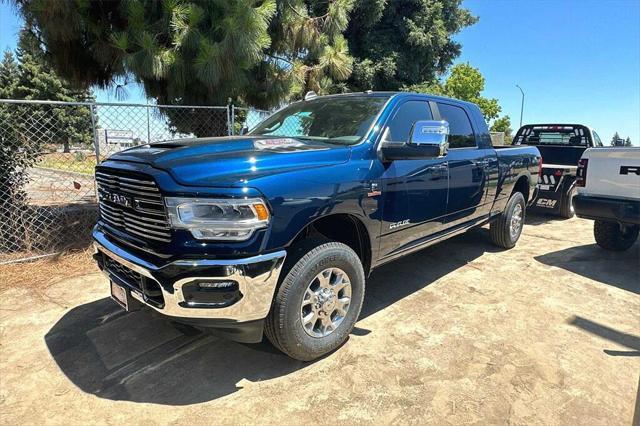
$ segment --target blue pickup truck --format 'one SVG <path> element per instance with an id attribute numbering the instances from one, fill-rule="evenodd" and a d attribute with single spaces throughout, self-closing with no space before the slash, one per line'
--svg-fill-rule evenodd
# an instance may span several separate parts
<path id="1" fill-rule="evenodd" d="M 359 315 L 363 301 L 366 277 L 378 266 L 488 222 L 493 243 L 504 248 L 514 247 L 521 233 L 527 204 L 532 200 L 542 162 L 536 146 L 493 148 L 487 126 L 478 107 L 468 102 L 420 94 L 371 92 L 327 96 L 312 96 L 275 112 L 245 136 L 185 139 L 140 146 L 117 153 L 95 168 L 101 216 L 93 232 L 98 266 L 109 277 L 112 298 L 128 311 L 147 306 L 179 322 L 210 328 L 237 342 L 259 342 L 265 333 L 274 346 L 295 359 L 312 360 L 335 349 L 346 340 Z"/>

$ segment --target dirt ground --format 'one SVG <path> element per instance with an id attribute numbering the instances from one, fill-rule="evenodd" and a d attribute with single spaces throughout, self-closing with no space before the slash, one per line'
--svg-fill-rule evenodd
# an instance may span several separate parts
<path id="1" fill-rule="evenodd" d="M 47 206 L 52 205 L 57 206 L 72 203 L 96 203 L 95 186 L 95 180 L 92 174 L 80 173 L 62 170 L 50 169 L 39 167 L 30 168 L 28 175 L 29 179 L 26 189 L 31 205 Z"/>
<path id="2" fill-rule="evenodd" d="M 486 228 L 473 231 L 376 270 L 368 281 L 364 310 L 349 341 L 339 350 L 312 364 L 293 361 L 275 351 L 269 344 L 242 345 L 174 325 L 147 311 L 125 314 L 107 296 L 107 281 L 95 273 L 58 282 L 37 294 L 30 288 L 9 288 L 0 294 L 0 424 L 111 424 L 127 422 L 135 424 L 334 424 L 338 423 L 465 424 L 539 424 L 630 425 L 638 395 L 640 364 L 640 244 L 622 254 L 607 253 L 594 244 L 591 221 L 530 217 L 517 248 L 500 252 L 489 244 Z"/>

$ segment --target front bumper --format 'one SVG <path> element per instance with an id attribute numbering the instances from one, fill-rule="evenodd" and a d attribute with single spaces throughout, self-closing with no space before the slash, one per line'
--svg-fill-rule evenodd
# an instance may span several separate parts
<path id="1" fill-rule="evenodd" d="M 624 224 L 631 224 L 640 225 L 640 201 L 625 199 L 618 199 L 590 196 L 579 194 L 574 197 L 574 205 L 577 216 L 582 218 L 598 220 L 614 221 Z"/>
<path id="2" fill-rule="evenodd" d="M 95 257 L 101 269 L 109 279 L 128 288 L 133 298 L 163 314 L 188 323 L 207 325 L 207 319 L 212 326 L 219 325 L 224 328 L 234 323 L 248 323 L 265 319 L 270 309 L 274 293 L 286 254 L 285 250 L 242 259 L 188 259 L 171 261 L 161 265 L 151 263 L 123 249 L 110 240 L 98 225 L 93 231 L 94 245 L 96 252 Z M 202 303 L 192 297 L 194 289 L 201 281 L 220 281 L 237 283 L 237 296 L 225 302 Z"/>

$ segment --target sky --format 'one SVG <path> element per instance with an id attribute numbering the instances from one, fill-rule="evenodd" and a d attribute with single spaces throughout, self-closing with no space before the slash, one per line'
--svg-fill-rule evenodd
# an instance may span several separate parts
<path id="1" fill-rule="evenodd" d="M 635 146 L 640 145 L 640 0 L 464 0 L 464 6 L 481 19 L 478 23 L 465 29 L 454 38 L 462 44 L 462 53 L 455 63 L 467 62 L 480 69 L 486 80 L 484 96 L 498 99 L 504 114 L 510 115 L 513 129 L 519 128 L 521 95 L 516 83 L 525 91 L 523 123 L 576 123 L 585 124 L 595 129 L 606 144 L 617 130 L 622 137 L 630 136 Z M 21 22 L 6 0 L 0 0 L 0 50 L 15 48 L 16 38 Z M 132 87 L 125 102 L 145 102 L 144 93 L 138 88 Z M 100 102 L 118 102 L 113 93 L 101 90 L 95 92 Z"/>
<path id="2" fill-rule="evenodd" d="M 462 55 L 456 62 L 467 62 L 480 69 L 486 80 L 484 96 L 497 98 L 505 113 L 510 116 L 513 128 L 519 127 L 521 93 L 515 85 L 519 84 L 525 92 L 525 101 L 523 123 L 576 123 L 585 124 L 595 129 L 606 145 L 617 130 L 622 137 L 630 136 L 635 146 L 640 145 L 640 0 L 526 0 L 466 0 L 463 5 L 480 18 L 477 24 L 462 31 L 456 38 L 462 45 Z"/>

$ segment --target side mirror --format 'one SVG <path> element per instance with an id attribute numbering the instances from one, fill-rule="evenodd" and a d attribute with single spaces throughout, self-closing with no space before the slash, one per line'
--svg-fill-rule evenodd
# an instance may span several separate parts
<path id="1" fill-rule="evenodd" d="M 405 143 L 383 142 L 381 149 L 385 159 L 390 160 L 413 159 L 425 159 L 442 157 L 447 154 L 448 147 L 449 125 L 447 121 L 422 120 L 414 123 L 410 136 L 409 141 Z"/>
<path id="2" fill-rule="evenodd" d="M 248 127 L 245 126 L 240 129 L 240 133 L 239 133 L 242 137 L 242 135 L 246 135 L 247 134 L 249 130 Z"/>

